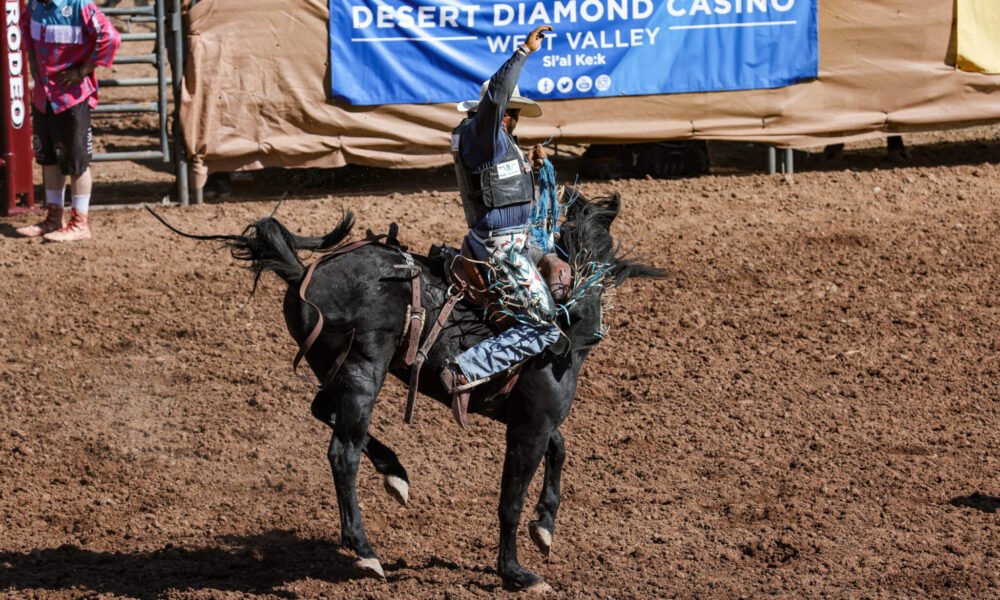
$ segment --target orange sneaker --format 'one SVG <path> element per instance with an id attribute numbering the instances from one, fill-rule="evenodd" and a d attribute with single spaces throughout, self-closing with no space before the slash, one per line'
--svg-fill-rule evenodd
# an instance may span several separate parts
<path id="1" fill-rule="evenodd" d="M 63 213 L 63 207 L 53 204 L 46 204 L 46 216 L 44 220 L 37 224 L 17 228 L 16 231 L 21 237 L 38 237 L 60 229 L 64 226 Z"/>
<path id="2" fill-rule="evenodd" d="M 44 234 L 43 238 L 48 241 L 57 242 L 67 242 L 91 240 L 91 231 L 88 222 L 88 214 L 79 212 L 74 209 L 70 209 L 70 221 L 63 227 L 55 231 Z"/>

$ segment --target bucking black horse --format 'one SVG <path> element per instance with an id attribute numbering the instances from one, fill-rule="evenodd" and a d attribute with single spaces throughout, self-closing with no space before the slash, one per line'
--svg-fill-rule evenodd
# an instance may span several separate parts
<path id="1" fill-rule="evenodd" d="M 357 555 L 356 567 L 370 575 L 385 577 L 377 556 L 366 536 L 358 503 L 356 481 L 361 455 L 366 455 L 382 476 L 386 490 L 404 505 L 408 502 L 409 479 L 396 454 L 368 432 L 376 400 L 388 373 L 408 383 L 411 373 L 399 360 L 414 277 L 419 276 L 427 322 L 433 323 L 453 291 L 447 280 L 442 260 L 409 254 L 420 271 L 400 269 L 403 252 L 391 243 L 370 243 L 343 253 L 343 244 L 354 224 L 353 215 L 348 212 L 333 231 L 322 237 L 295 236 L 273 217 L 262 218 L 239 235 L 194 236 L 178 231 L 154 215 L 175 232 L 192 238 L 221 241 L 254 273 L 254 289 L 263 272 L 272 271 L 289 284 L 282 308 L 288 330 L 301 347 L 316 327 L 320 311 L 324 322 L 304 358 L 323 384 L 312 402 L 312 414 L 333 429 L 328 452 L 339 508 L 342 543 Z M 630 277 L 662 277 L 662 271 L 626 257 L 612 239 L 609 228 L 620 210 L 620 195 L 589 201 L 578 193 L 561 228 L 560 246 L 574 270 L 574 295 L 559 317 L 565 336 L 551 348 L 523 365 L 513 389 L 505 389 L 505 381 L 489 382 L 474 389 L 468 412 L 485 415 L 506 425 L 506 446 L 499 504 L 500 539 L 497 568 L 506 589 L 546 591 L 549 585 L 518 563 L 516 535 L 529 482 L 544 458 L 544 482 L 529 533 L 538 550 L 548 556 L 560 503 L 560 477 L 566 450 L 559 429 L 571 409 L 581 368 L 592 347 L 606 334 L 600 318 L 612 291 Z M 452 399 L 437 376 L 450 358 L 496 332 L 479 309 L 458 303 L 428 353 L 418 392 L 450 406 Z M 340 245 L 340 249 L 319 260 L 308 281 L 307 302 L 300 297 L 300 289 L 307 272 L 296 251 L 329 251 Z"/>

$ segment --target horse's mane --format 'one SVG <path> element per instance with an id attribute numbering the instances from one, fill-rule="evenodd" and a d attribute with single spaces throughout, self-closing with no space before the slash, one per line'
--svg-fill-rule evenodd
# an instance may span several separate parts
<path id="1" fill-rule="evenodd" d="M 574 281 L 569 310 L 571 317 L 566 341 L 569 345 L 557 344 L 555 354 L 563 354 L 569 349 L 580 349 L 595 346 L 606 333 L 602 315 L 611 307 L 615 289 L 629 277 L 644 277 L 663 278 L 664 271 L 629 257 L 614 240 L 609 229 L 621 208 L 621 196 L 616 193 L 610 196 L 588 199 L 578 190 L 568 187 L 566 196 L 571 200 L 566 220 L 561 227 L 560 247 L 574 271 Z"/>
<path id="2" fill-rule="evenodd" d="M 615 288 L 629 277 L 663 278 L 665 274 L 661 269 L 641 262 L 641 258 L 629 256 L 627 251 L 623 251 L 620 244 L 616 244 L 610 232 L 611 224 L 618 215 L 621 207 L 621 197 L 617 192 L 610 196 L 588 199 L 577 188 L 567 188 L 566 195 L 571 203 L 568 212 L 566 221 L 562 226 L 561 246 L 567 257 L 570 264 L 576 269 L 589 262 L 606 265 Z"/>

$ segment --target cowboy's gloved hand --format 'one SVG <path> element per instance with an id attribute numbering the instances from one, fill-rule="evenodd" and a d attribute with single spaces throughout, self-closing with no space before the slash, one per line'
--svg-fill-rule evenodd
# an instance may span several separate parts
<path id="1" fill-rule="evenodd" d="M 539 49 L 542 41 L 545 37 L 544 32 L 554 30 L 550 25 L 543 25 L 536 28 L 529 33 L 525 42 L 524 41 L 524 46 L 532 53 Z"/>
<path id="2" fill-rule="evenodd" d="M 536 171 L 540 170 L 544 164 L 545 159 L 547 158 L 547 154 L 544 148 L 541 144 L 536 144 L 531 149 L 529 153 L 529 157 L 533 170 Z"/>

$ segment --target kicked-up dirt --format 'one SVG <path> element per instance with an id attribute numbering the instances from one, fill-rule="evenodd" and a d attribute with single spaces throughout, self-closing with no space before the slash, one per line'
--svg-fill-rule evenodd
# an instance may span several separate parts
<path id="1" fill-rule="evenodd" d="M 586 193 L 623 193 L 623 212 L 613 228 L 626 247 L 669 272 L 664 281 L 632 281 L 618 292 L 609 337 L 592 353 L 564 432 L 568 453 L 552 557 L 543 561 L 522 526 L 519 557 L 566 598 L 761 597 L 993 597 L 1000 582 L 999 379 L 1000 363 L 1000 146 L 997 128 L 985 128 L 972 139 L 915 135 L 909 163 L 888 163 L 876 144 L 849 150 L 842 161 L 828 166 L 817 152 L 801 156 L 794 180 L 719 166 L 716 175 L 696 179 L 583 182 Z M 11 597 L 204 597 L 473 598 L 502 594 L 494 568 L 503 430 L 478 416 L 466 432 L 454 425 L 446 408 L 422 398 L 416 425 L 402 424 L 404 388 L 390 381 L 379 398 L 373 431 L 400 455 L 412 479 L 411 504 L 402 508 L 383 491 L 380 477 L 363 461 L 358 491 L 368 531 L 389 580 L 358 579 L 341 547 L 335 496 L 326 454 L 329 432 L 308 414 L 314 383 L 290 372 L 294 347 L 279 310 L 284 284 L 273 276 L 249 299 L 251 277 L 215 246 L 173 236 L 142 210 L 97 210 L 93 214 L 94 241 L 63 246 L 13 237 L 13 229 L 37 216 L 0 219 L 0 592 Z M 416 250 L 461 238 L 463 217 L 454 184 L 436 172 L 372 172 L 359 180 L 285 199 L 277 216 L 297 232 L 325 233 L 348 208 L 358 214 L 358 234 L 400 223 L 402 240 Z M 250 201 L 161 210 L 177 226 L 195 233 L 235 233 L 273 209 L 273 202 Z M 140 167 L 99 165 L 97 194 L 114 198 L 116 181 L 144 179 Z M 721 152 L 737 159 L 750 150 L 733 144 Z M 521 523 L 532 515 L 537 476 Z"/>

